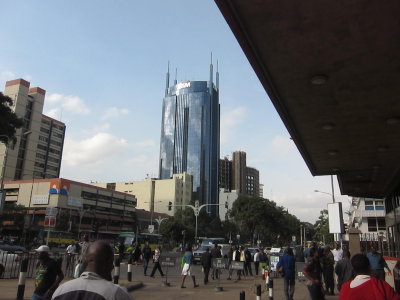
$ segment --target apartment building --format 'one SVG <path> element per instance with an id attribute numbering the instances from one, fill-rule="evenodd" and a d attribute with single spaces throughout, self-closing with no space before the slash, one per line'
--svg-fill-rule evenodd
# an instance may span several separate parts
<path id="1" fill-rule="evenodd" d="M 0 143 L 0 174 L 4 174 L 3 180 L 14 180 L 38 178 L 59 178 L 66 127 L 64 123 L 49 117 L 43 114 L 43 109 L 46 91 L 39 87 L 30 87 L 30 83 L 23 79 L 7 81 L 3 94 L 9 97 L 13 100 L 12 109 L 17 115 L 24 120 L 24 124 L 22 128 L 18 129 L 16 135 L 17 139 L 15 143 L 9 141 L 7 145 Z"/>

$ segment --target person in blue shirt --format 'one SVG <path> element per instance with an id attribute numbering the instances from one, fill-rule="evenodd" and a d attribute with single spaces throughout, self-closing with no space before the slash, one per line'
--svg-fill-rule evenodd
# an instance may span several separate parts
<path id="1" fill-rule="evenodd" d="M 390 274 L 390 270 L 388 266 L 381 253 L 378 253 L 375 247 L 370 247 L 370 251 L 367 255 L 368 258 L 370 263 L 371 275 L 376 278 L 381 280 L 385 280 L 385 273 L 384 268 L 386 268 Z"/>
<path id="2" fill-rule="evenodd" d="M 295 258 L 293 252 L 293 250 L 289 247 L 285 249 L 284 254 L 280 259 L 277 265 L 277 269 L 280 269 L 282 267 L 283 271 L 284 283 L 284 292 L 286 300 L 293 300 L 293 298 L 295 287 Z"/>
<path id="3" fill-rule="evenodd" d="M 191 245 L 188 245 L 185 252 L 183 261 L 182 278 L 181 288 L 186 288 L 184 285 L 185 280 L 188 275 L 192 277 L 194 288 L 199 287 L 197 286 L 195 276 L 191 268 L 193 260 L 193 256 L 192 249 Z"/>

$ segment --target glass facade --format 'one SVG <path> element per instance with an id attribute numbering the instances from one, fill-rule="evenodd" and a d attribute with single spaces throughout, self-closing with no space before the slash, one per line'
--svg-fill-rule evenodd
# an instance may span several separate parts
<path id="1" fill-rule="evenodd" d="M 199 200 L 201 204 L 218 204 L 218 177 L 220 116 L 219 107 L 218 88 L 210 81 L 186 81 L 175 85 L 168 88 L 163 102 L 161 140 L 160 147 L 159 178 L 164 179 L 172 178 L 173 174 L 186 172 L 193 176 L 193 200 Z M 218 216 L 218 205 L 205 207 L 211 216 Z"/>

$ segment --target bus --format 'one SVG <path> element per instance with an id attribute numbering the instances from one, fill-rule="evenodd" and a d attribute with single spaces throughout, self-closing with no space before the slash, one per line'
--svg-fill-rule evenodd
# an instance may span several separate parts
<path id="1" fill-rule="evenodd" d="M 150 247 L 153 252 L 156 248 L 156 247 L 162 243 L 162 235 L 158 234 L 150 233 L 140 233 L 136 236 L 136 232 L 123 232 L 121 233 L 120 233 L 117 239 L 117 244 L 115 245 L 115 249 L 116 253 L 119 252 L 119 246 L 122 242 L 123 243 L 125 247 L 124 253 L 128 253 L 132 252 L 135 248 L 136 243 L 140 245 L 142 249 L 143 249 L 145 242 L 148 242 Z"/>

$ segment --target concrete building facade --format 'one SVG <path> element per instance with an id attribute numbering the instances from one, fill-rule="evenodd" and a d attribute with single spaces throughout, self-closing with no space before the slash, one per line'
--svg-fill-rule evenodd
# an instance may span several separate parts
<path id="1" fill-rule="evenodd" d="M 117 235 L 121 231 L 132 231 L 136 230 L 135 212 L 137 200 L 135 196 L 120 192 L 61 178 L 49 179 L 21 180 L 4 182 L 6 207 L 14 203 L 25 206 L 27 212 L 27 216 L 23 225 L 26 238 L 42 234 L 46 231 L 57 232 L 62 232 L 62 236 L 72 235 L 76 240 L 79 232 L 84 232 L 104 238 Z M 56 227 L 45 227 L 45 216 L 52 208 L 55 213 Z M 4 220 L 2 225 L 1 232 L 13 230 L 22 231 L 12 220 Z"/>
<path id="2" fill-rule="evenodd" d="M 4 180 L 13 180 L 39 178 L 59 178 L 65 133 L 66 128 L 65 124 L 42 114 L 46 90 L 39 87 L 30 88 L 30 83 L 22 79 L 11 80 L 6 83 L 4 94 L 13 100 L 13 104 L 11 108 L 17 116 L 21 117 L 24 121 L 23 127 L 17 130 L 16 136 L 17 138 L 15 145 L 11 140 L 8 145 L 0 144 L 0 174 L 4 174 Z"/>
<path id="3" fill-rule="evenodd" d="M 230 160 L 226 157 L 219 160 L 219 187 L 228 191 L 233 190 L 237 191 L 239 194 L 244 195 L 256 197 L 260 197 L 259 171 L 257 169 L 247 166 L 246 161 L 246 152 L 240 151 L 233 152 L 232 160 Z"/>
<path id="4" fill-rule="evenodd" d="M 135 195 L 137 199 L 137 208 L 156 213 L 164 213 L 173 216 L 177 210 L 182 208 L 182 205 L 190 204 L 192 197 L 192 176 L 185 172 L 180 174 L 173 174 L 172 179 L 159 179 L 149 178 L 141 181 L 106 183 L 92 183 L 93 185 L 129 194 Z M 172 204 L 172 210 L 167 209 L 170 201 Z"/>
<path id="5" fill-rule="evenodd" d="M 378 236 L 383 236 L 386 240 L 386 223 L 385 218 L 386 214 L 385 209 L 385 203 L 384 199 L 364 198 L 356 197 L 352 197 L 352 203 L 350 207 L 349 222 L 349 227 L 354 227 L 360 230 L 362 234 L 367 235 L 371 241 L 378 240 Z"/>

